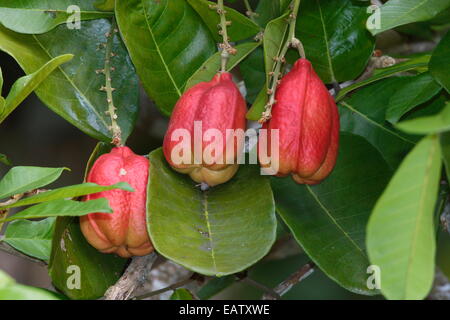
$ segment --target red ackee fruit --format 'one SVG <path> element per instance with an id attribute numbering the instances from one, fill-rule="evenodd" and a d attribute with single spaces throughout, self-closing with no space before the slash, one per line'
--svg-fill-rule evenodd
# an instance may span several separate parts
<path id="1" fill-rule="evenodd" d="M 335 165 L 338 152 L 339 136 L 339 114 L 334 100 L 321 80 L 315 72 L 310 62 L 305 59 L 299 59 L 295 64 L 292 70 L 282 78 L 281 82 L 277 89 L 275 97 L 276 103 L 273 108 L 271 119 L 263 125 L 263 129 L 268 129 L 268 153 L 270 157 L 270 130 L 279 128 L 279 167 L 277 176 L 285 176 L 291 174 L 296 183 L 313 185 L 319 183 L 331 173 Z"/>
<path id="2" fill-rule="evenodd" d="M 225 72 L 215 75 L 211 81 L 199 83 L 186 91 L 177 103 L 173 111 L 167 132 L 164 139 L 163 150 L 166 159 L 173 169 L 181 173 L 188 174 L 194 181 L 214 186 L 226 182 L 232 178 L 238 170 L 237 157 L 243 149 L 244 139 L 237 139 L 234 133 L 238 130 L 245 134 L 246 122 L 246 103 L 239 90 L 233 81 L 230 73 Z M 209 150 L 214 150 L 208 160 L 204 154 Z M 211 129 L 221 136 L 219 140 L 216 135 L 211 138 Z M 183 131 L 189 135 L 181 137 L 179 128 Z M 182 161 L 176 161 L 175 158 L 183 158 Z M 180 146 L 184 143 L 185 148 L 181 150 Z"/>
<path id="3" fill-rule="evenodd" d="M 93 213 L 80 218 L 81 229 L 85 237 L 92 246 L 104 253 L 115 253 L 120 256 L 126 258 L 133 256 L 141 256 L 149 254 L 154 250 L 147 232 L 146 221 L 146 194 L 149 168 L 149 160 L 145 157 L 136 155 L 127 147 L 115 147 L 110 153 L 102 155 L 96 160 L 87 177 L 87 181 L 101 185 L 111 185 L 120 182 L 126 182 L 133 188 L 134 192 L 117 189 L 102 192 L 85 196 L 85 200 L 104 198 L 108 199 L 113 212 L 112 214 L 102 213 Z"/>

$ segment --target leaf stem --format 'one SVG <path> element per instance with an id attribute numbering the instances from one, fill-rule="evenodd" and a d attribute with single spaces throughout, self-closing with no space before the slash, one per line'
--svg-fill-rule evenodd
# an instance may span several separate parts
<path id="1" fill-rule="evenodd" d="M 230 54 L 234 56 L 237 52 L 235 48 L 229 43 L 229 39 L 227 30 L 227 26 L 231 25 L 231 21 L 226 21 L 226 11 L 222 0 L 218 0 L 216 8 L 218 13 L 220 17 L 220 27 L 221 29 L 219 33 L 222 35 L 223 41 L 219 46 L 221 49 L 221 72 L 226 72 L 226 69 Z"/>
<path id="2" fill-rule="evenodd" d="M 106 33 L 107 40 L 105 48 L 105 63 L 103 72 L 105 76 L 105 86 L 100 89 L 105 91 L 107 95 L 107 99 L 108 109 L 106 112 L 111 118 L 111 125 L 110 129 L 113 135 L 112 143 L 117 146 L 122 146 L 121 135 L 121 129 L 116 120 L 117 120 L 118 116 L 115 111 L 117 110 L 114 104 L 113 95 L 113 91 L 116 89 L 112 87 L 112 83 L 111 72 L 115 70 L 111 63 L 111 59 L 116 55 L 112 51 L 114 40 L 114 34 L 118 32 L 117 25 L 114 17 L 112 20 L 110 32 Z"/>
<path id="3" fill-rule="evenodd" d="M 268 121 L 271 117 L 271 112 L 273 107 L 276 102 L 275 98 L 277 87 L 280 81 L 280 77 L 282 76 L 281 70 L 284 63 L 286 54 L 290 47 L 296 48 L 299 52 L 301 59 L 306 57 L 305 53 L 304 48 L 300 40 L 295 37 L 296 20 L 301 0 L 294 0 L 291 6 L 291 12 L 289 16 L 289 32 L 285 43 L 282 48 L 279 56 L 274 58 L 276 62 L 275 61 L 274 69 L 272 73 L 268 90 L 269 100 L 267 104 L 260 120 L 258 121 L 261 123 Z"/>
<path id="4" fill-rule="evenodd" d="M 246 9 L 246 15 L 254 22 L 256 22 L 255 19 L 258 15 L 257 13 L 253 11 L 250 4 L 248 0 L 244 0 L 244 2 Z"/>

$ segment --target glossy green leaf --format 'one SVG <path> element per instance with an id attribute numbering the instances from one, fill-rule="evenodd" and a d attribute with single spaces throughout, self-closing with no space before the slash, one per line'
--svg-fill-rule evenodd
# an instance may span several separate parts
<path id="1" fill-rule="evenodd" d="M 429 134 L 445 132 L 450 130 L 450 102 L 440 113 L 431 116 L 425 117 L 416 118 L 411 120 L 407 120 L 396 124 L 396 127 L 403 131 L 413 134 Z"/>
<path id="2" fill-rule="evenodd" d="M 25 254 L 45 261 L 49 261 L 51 252 L 51 246 L 56 218 L 51 217 L 40 221 L 20 220 L 14 221 L 8 224 L 3 240 L 5 242 L 17 250 Z"/>
<path id="3" fill-rule="evenodd" d="M 259 47 L 247 56 L 239 65 L 240 71 L 244 80 L 247 92 L 246 98 L 247 102 L 253 104 L 256 98 L 261 91 L 261 89 L 266 87 L 265 82 L 266 77 L 264 69 L 264 51 L 262 47 Z"/>
<path id="4" fill-rule="evenodd" d="M 21 103 L 30 94 L 57 68 L 62 64 L 72 60 L 73 55 L 67 54 L 55 58 L 51 60 L 35 72 L 26 76 L 19 78 L 13 85 L 5 101 L 4 107 L 2 112 L 0 112 L 0 123 L 2 123 L 11 112 Z"/>
<path id="5" fill-rule="evenodd" d="M 9 159 L 8 159 L 6 155 L 2 154 L 0 154 L 0 163 L 2 163 L 6 165 L 10 165 L 8 166 L 12 165 L 12 164 Z"/>
<path id="6" fill-rule="evenodd" d="M 34 34 L 39 34 L 47 32 L 53 29 L 60 24 L 68 24 L 71 28 L 74 19 L 89 20 L 110 17 L 111 13 L 100 12 L 92 6 L 92 1 L 88 0 L 54 0 L 50 1 L 36 0 L 24 0 L 20 1 L 0 0 L 0 23 L 7 28 L 19 33 Z"/>
<path id="7" fill-rule="evenodd" d="M 246 39 L 255 36 L 260 30 L 258 25 L 241 13 L 229 7 L 225 7 L 227 21 L 232 21 L 231 25 L 226 29 L 230 40 L 234 42 Z M 220 24 L 220 17 L 216 11 L 210 8 L 210 5 L 217 5 L 217 2 L 213 2 L 204 0 L 186 0 L 197 12 L 208 27 L 215 40 L 218 42 L 222 42 L 222 37 L 219 33 L 218 25 Z"/>
<path id="8" fill-rule="evenodd" d="M 433 78 L 428 72 L 413 77 L 393 94 L 389 101 L 388 108 L 386 112 L 386 119 L 392 123 L 396 123 L 403 115 L 417 106 L 429 100 L 440 92 L 442 88 Z"/>
<path id="9" fill-rule="evenodd" d="M 220 71 L 221 65 L 221 58 L 219 52 L 209 58 L 191 77 L 187 82 L 186 89 L 188 89 L 197 84 L 205 81 L 209 81 Z M 246 57 L 257 48 L 260 44 L 256 42 L 248 42 L 236 46 L 237 54 L 229 57 L 230 58 L 227 64 L 227 71 L 231 70 L 235 67 Z"/>
<path id="10" fill-rule="evenodd" d="M 49 267 L 49 273 L 53 283 L 58 289 L 71 299 L 96 299 L 102 297 L 109 287 L 117 282 L 124 270 L 127 260 L 112 254 L 102 254 L 90 245 L 85 239 L 80 229 L 78 219 L 69 217 L 61 217 L 57 219 L 52 245 L 52 252 Z M 77 283 L 78 275 L 80 281 Z"/>
<path id="11" fill-rule="evenodd" d="M 273 197 L 267 177 L 261 176 L 259 167 L 255 165 L 241 166 L 235 177 L 226 184 L 220 185 L 203 192 L 188 176 L 179 174 L 172 170 L 165 160 L 161 148 L 150 154 L 151 169 L 148 190 L 148 227 L 154 247 L 159 253 L 191 270 L 202 274 L 223 276 L 241 271 L 255 263 L 268 253 L 276 237 L 276 221 Z"/>
<path id="12" fill-rule="evenodd" d="M 1 68 L 0 69 L 0 96 L 1 96 L 3 85 L 4 80 L 3 78 L 3 74 Z M 0 109 L 1 111 L 1 107 Z"/>
<path id="13" fill-rule="evenodd" d="M 0 270 L 0 300 L 59 300 L 57 295 L 46 290 L 34 287 L 17 284 L 15 281 L 4 272 Z"/>
<path id="14" fill-rule="evenodd" d="M 267 23 L 272 20 L 282 15 L 288 8 L 288 6 L 291 2 L 291 0 L 260 0 L 255 10 L 254 10 L 257 14 L 255 21 L 262 27 L 266 27 Z"/>
<path id="15" fill-rule="evenodd" d="M 376 205 L 371 216 L 367 229 L 367 246 L 371 263 L 378 266 L 381 271 L 381 291 L 389 299 L 424 299 L 431 288 L 434 276 L 435 242 L 435 230 L 433 214 L 438 192 L 439 181 L 441 173 L 441 151 L 438 138 L 434 136 L 430 136 L 423 139 L 404 160 Z"/>
<path id="16" fill-rule="evenodd" d="M 52 168 L 38 167 L 18 166 L 12 168 L 4 175 L 0 181 L 0 199 L 2 199 L 14 195 L 19 194 L 45 186 L 53 182 L 58 179 L 64 170 L 69 170 L 66 168 Z"/>
<path id="17" fill-rule="evenodd" d="M 307 57 L 312 63 L 316 71 L 324 82 L 331 83 L 336 81 L 341 82 L 353 79 L 363 72 L 372 54 L 374 47 L 374 39 L 363 26 L 368 16 L 367 11 L 367 5 L 350 0 L 330 1 L 306 0 L 301 2 L 296 28 L 296 35 L 303 43 Z"/>
<path id="18" fill-rule="evenodd" d="M 391 170 L 378 151 L 362 138 L 354 135 L 343 133 L 341 137 L 339 154 L 336 166 L 331 175 L 319 185 L 309 186 L 296 184 L 291 178 L 273 178 L 272 185 L 277 206 L 277 210 L 308 256 L 332 279 L 345 288 L 353 292 L 370 295 L 378 294 L 378 290 L 371 290 L 367 288 L 366 283 L 368 276 L 366 272 L 369 262 L 364 245 L 366 224 L 373 206 L 385 187 L 391 174 Z"/>
<path id="19" fill-rule="evenodd" d="M 350 97 L 339 103 L 339 107 L 341 131 L 352 133 L 363 137 L 373 145 L 380 153 L 393 170 L 395 169 L 409 151 L 414 145 L 416 140 L 392 127 L 385 119 L 386 108 L 390 98 L 408 79 L 403 77 L 394 77 L 379 81 L 359 90 Z"/>
<path id="20" fill-rule="evenodd" d="M 125 190 L 130 192 L 134 192 L 134 190 L 128 183 L 124 182 L 120 182 L 110 186 L 101 186 L 94 183 L 85 183 L 61 188 L 49 191 L 44 192 L 31 196 L 9 205 L 5 206 L 0 206 L 0 209 L 10 208 L 24 206 L 44 202 L 56 200 L 60 199 L 75 198 L 77 197 L 109 190 L 118 189 Z"/>
<path id="21" fill-rule="evenodd" d="M 194 296 L 192 294 L 189 290 L 184 288 L 179 288 L 181 289 L 176 289 L 173 293 L 170 298 L 170 300 L 194 300 Z"/>
<path id="22" fill-rule="evenodd" d="M 440 84 L 450 93 L 450 32 L 448 32 L 440 42 L 434 51 L 429 65 L 430 71 L 435 80 Z"/>
<path id="23" fill-rule="evenodd" d="M 367 22 L 367 27 L 372 34 L 376 35 L 382 32 L 405 24 L 428 20 L 434 17 L 441 12 L 450 7 L 450 0 L 410 0 L 406 1 L 402 0 L 390 0 L 383 5 L 379 10 L 374 12 Z"/>
<path id="24" fill-rule="evenodd" d="M 147 0 L 116 0 L 116 15 L 121 33 L 145 89 L 161 111 L 166 115 L 170 115 L 175 104 L 183 92 L 187 81 L 216 50 L 216 46 L 213 37 L 196 12 L 185 0 L 163 0 L 159 1 Z"/>
<path id="25" fill-rule="evenodd" d="M 97 71 L 104 68 L 106 51 L 100 45 L 106 41 L 105 34 L 111 31 L 111 23 L 105 19 L 91 21 L 82 21 L 80 30 L 70 30 L 65 26 L 60 26 L 50 32 L 40 35 L 28 35 L 16 33 L 0 26 L 0 49 L 14 57 L 26 74 L 31 74 L 53 58 L 63 54 L 73 54 L 74 58 L 71 62 L 63 64 L 43 82 L 36 91 L 37 95 L 50 109 L 93 138 L 107 142 L 111 141 L 112 134 L 109 128 L 111 124 L 110 116 L 105 113 L 108 108 L 105 92 L 99 90 L 105 83 L 105 76 Z M 113 95 L 114 103 L 117 108 L 118 123 L 122 131 L 122 141 L 126 141 L 134 126 L 138 111 L 138 80 L 126 50 L 119 36 L 115 34 L 112 49 L 118 55 L 112 58 L 111 63 L 115 70 L 112 74 L 112 86 L 117 89 Z"/>
<path id="26" fill-rule="evenodd" d="M 269 22 L 264 33 L 263 43 L 264 45 L 264 58 L 266 74 L 266 83 L 269 83 L 269 77 L 270 72 L 274 71 L 275 62 L 274 58 L 279 57 L 283 46 L 286 40 L 288 29 L 288 21 L 289 13 L 287 13 L 276 19 Z"/>
<path id="27" fill-rule="evenodd" d="M 349 86 L 342 89 L 339 93 L 336 99 L 338 101 L 342 100 L 347 94 L 355 90 L 372 83 L 385 78 L 390 77 L 402 72 L 406 72 L 420 69 L 427 68 L 430 60 L 431 55 L 423 55 L 409 60 L 404 62 L 399 63 L 393 66 L 379 69 L 376 69 L 373 76 L 367 79 L 353 84 Z"/>
<path id="28" fill-rule="evenodd" d="M 91 213 L 95 213 L 99 212 L 104 213 L 112 213 L 112 210 L 109 206 L 109 201 L 105 198 L 98 199 L 85 201 L 61 200 L 55 200 L 35 205 L 19 212 L 5 219 L 0 219 L 0 222 L 5 222 L 20 219 L 33 219 L 47 217 L 78 216 L 82 216 Z"/>
<path id="29" fill-rule="evenodd" d="M 264 111 L 268 101 L 267 88 L 264 86 L 257 96 L 253 104 L 249 110 L 246 115 L 246 118 L 250 120 L 257 121 L 261 118 L 262 114 Z"/>

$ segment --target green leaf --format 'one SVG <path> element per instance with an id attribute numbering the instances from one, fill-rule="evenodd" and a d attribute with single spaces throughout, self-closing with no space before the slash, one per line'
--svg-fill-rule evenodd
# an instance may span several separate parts
<path id="1" fill-rule="evenodd" d="M 202 287 L 201 287 L 197 293 L 198 298 L 202 300 L 206 300 L 211 298 L 223 290 L 227 288 L 232 285 L 236 281 L 236 277 L 233 275 L 228 275 L 230 276 L 220 277 L 215 277 L 210 280 Z"/>
<path id="2" fill-rule="evenodd" d="M 397 90 L 392 96 L 389 101 L 388 108 L 386 112 L 386 119 L 392 123 L 396 123 L 403 115 L 417 106 L 429 100 L 440 92 L 442 88 L 433 78 L 428 72 L 427 72 L 410 78 L 410 80 Z"/>
<path id="3" fill-rule="evenodd" d="M 98 1 L 94 2 L 94 6 L 99 9 L 105 11 L 114 11 L 115 5 L 115 0 L 96 0 Z"/>
<path id="4" fill-rule="evenodd" d="M 163 0 L 159 1 L 147 0 L 116 0 L 116 15 L 121 33 L 145 89 L 161 111 L 166 115 L 170 115 L 175 104 L 183 92 L 187 81 L 211 55 L 215 53 L 216 47 L 213 37 L 196 12 L 185 0 Z"/>
<path id="5" fill-rule="evenodd" d="M 381 291 L 389 299 L 424 299 L 431 288 L 434 276 L 435 242 L 434 209 L 437 197 L 441 168 L 441 152 L 438 137 L 430 136 L 423 139 L 404 160 L 375 206 L 367 228 L 367 246 L 371 263 L 378 266 L 381 271 Z"/>
<path id="6" fill-rule="evenodd" d="M 410 0 L 406 1 L 402 0 L 390 0 L 382 6 L 379 10 L 374 12 L 367 22 L 367 27 L 372 34 L 376 35 L 382 32 L 405 24 L 428 20 L 434 17 L 441 12 L 450 7 L 450 0 Z M 378 26 L 376 22 L 380 23 Z"/>
<path id="7" fill-rule="evenodd" d="M 36 91 L 38 96 L 50 109 L 93 138 L 107 142 L 111 142 L 112 134 L 109 128 L 111 124 L 110 116 L 105 113 L 108 109 L 107 101 L 105 92 L 99 90 L 105 83 L 105 75 L 95 72 L 104 68 L 106 51 L 99 46 L 106 41 L 105 34 L 111 31 L 111 23 L 105 19 L 91 21 L 82 21 L 80 30 L 69 30 L 66 26 L 62 25 L 47 33 L 39 35 L 28 35 L 16 33 L 0 26 L 0 49 L 6 52 L 13 57 L 27 74 L 31 74 L 53 58 L 63 54 L 73 54 L 74 58 L 71 62 L 66 63 L 53 72 L 39 87 Z M 113 95 L 114 103 L 117 108 L 118 122 L 122 132 L 122 141 L 126 141 L 133 128 L 138 112 L 138 103 L 139 93 L 138 80 L 126 50 L 118 34 L 114 35 L 113 52 L 118 54 L 110 61 L 115 70 L 112 74 L 112 86 L 117 89 Z"/>
<path id="8" fill-rule="evenodd" d="M 276 222 L 273 198 L 268 178 L 260 175 L 260 169 L 257 165 L 241 166 L 236 176 L 227 183 L 202 192 L 188 176 L 179 174 L 172 170 L 166 162 L 161 149 L 150 153 L 151 168 L 148 190 L 147 206 L 148 212 L 148 227 L 155 249 L 164 256 L 189 269 L 202 274 L 221 276 L 241 271 L 255 263 L 268 253 L 276 238 Z"/>
<path id="9" fill-rule="evenodd" d="M 206 81 L 210 81 L 220 70 L 221 64 L 221 60 L 220 53 L 218 52 L 212 56 L 191 76 L 187 82 L 186 86 L 186 90 L 199 83 Z M 237 54 L 231 56 L 227 64 L 227 71 L 231 70 L 235 67 L 246 57 L 257 48 L 260 44 L 256 42 L 248 42 L 236 46 Z"/>
<path id="10" fill-rule="evenodd" d="M 378 81 L 356 92 L 350 97 L 339 103 L 339 107 L 341 131 L 352 133 L 363 137 L 373 145 L 380 153 L 393 170 L 395 169 L 414 145 L 415 145 L 416 139 L 405 134 L 392 127 L 385 119 L 386 108 L 390 98 L 405 82 L 409 81 L 408 77 L 393 77 Z"/>
<path id="11" fill-rule="evenodd" d="M 450 32 L 448 32 L 440 42 L 434 51 L 429 64 L 430 71 L 435 80 L 440 84 L 450 93 Z"/>
<path id="12" fill-rule="evenodd" d="M 176 289 L 173 293 L 170 298 L 170 300 L 194 300 L 194 297 L 190 291 L 184 288 L 179 288 L 181 289 Z"/>
<path id="13" fill-rule="evenodd" d="M 291 2 L 291 0 L 260 0 L 256 8 L 255 12 L 258 14 L 255 18 L 255 20 L 260 26 L 265 28 L 268 22 L 282 15 L 287 10 L 288 6 Z"/>
<path id="14" fill-rule="evenodd" d="M 84 201 L 62 200 L 55 200 L 48 202 L 41 203 L 21 211 L 4 219 L 0 219 L 0 222 L 6 222 L 21 219 L 31 219 L 47 217 L 77 216 L 82 216 L 91 213 L 95 213 L 99 212 L 104 213 L 112 213 L 112 210 L 109 206 L 109 201 L 105 198 L 101 198 L 99 199 Z"/>
<path id="15" fill-rule="evenodd" d="M 8 159 L 6 155 L 2 154 L 0 154 L 0 162 L 6 165 L 7 165 L 11 166 L 12 164 L 9 159 Z"/>
<path id="16" fill-rule="evenodd" d="M 368 275 L 366 271 L 370 264 L 366 254 L 364 243 L 366 225 L 372 208 L 388 181 L 391 171 L 387 164 L 378 152 L 362 138 L 349 134 L 341 134 L 340 149 L 337 164 L 331 175 L 319 185 L 309 186 L 296 184 L 291 178 L 273 178 L 272 184 L 278 211 L 281 216 L 309 257 L 332 279 L 345 288 L 353 292 L 370 295 L 377 294 L 378 290 L 369 290 L 366 285 Z"/>
<path id="17" fill-rule="evenodd" d="M 4 80 L 3 78 L 3 74 L 1 68 L 0 69 L 0 96 L 1 96 L 3 85 Z M 0 109 L 1 110 L 1 107 Z M 1 115 L 1 112 L 0 113 Z"/>
<path id="18" fill-rule="evenodd" d="M 10 277 L 4 272 L 0 270 L 0 300 L 60 300 L 57 295 L 47 290 L 18 284 Z"/>
<path id="19" fill-rule="evenodd" d="M 372 83 L 385 78 L 390 77 L 397 74 L 402 72 L 406 72 L 416 70 L 420 70 L 427 67 L 431 57 L 430 55 L 421 55 L 421 56 L 413 58 L 407 61 L 399 63 L 390 67 L 383 68 L 375 70 L 373 76 L 365 80 L 356 83 L 342 89 L 337 96 L 336 101 L 340 101 L 349 93 L 355 90 Z"/>
<path id="20" fill-rule="evenodd" d="M 269 22 L 264 33 L 263 43 L 264 45 L 264 55 L 265 81 L 262 90 L 258 93 L 252 106 L 246 115 L 247 119 L 256 121 L 260 119 L 267 103 L 268 98 L 267 94 L 269 81 L 270 81 L 270 74 L 274 69 L 275 64 L 274 57 L 278 57 L 280 55 L 288 30 L 288 21 L 289 11 L 280 17 Z"/>
<path id="21" fill-rule="evenodd" d="M 227 20 L 232 22 L 230 26 L 228 26 L 227 31 L 230 40 L 234 42 L 246 39 L 256 35 L 260 30 L 259 26 L 251 20 L 239 12 L 229 7 L 225 7 Z M 216 42 L 222 42 L 222 37 L 219 33 L 218 25 L 220 24 L 220 17 L 216 10 L 211 9 L 209 5 L 216 5 L 218 3 L 204 0 L 186 0 L 193 7 L 209 29 Z"/>
<path id="22" fill-rule="evenodd" d="M 3 240 L 18 251 L 41 260 L 47 261 L 50 259 L 52 238 L 53 236 L 56 219 L 57 218 L 52 217 L 39 221 L 19 220 L 11 222 L 7 227 Z"/>
<path id="23" fill-rule="evenodd" d="M 14 195 L 19 194 L 45 186 L 53 182 L 58 179 L 64 170 L 69 170 L 66 168 L 52 168 L 38 167 L 18 166 L 10 169 L 3 177 L 0 181 L 0 199 L 2 199 Z"/>
<path id="24" fill-rule="evenodd" d="M 49 61 L 43 66 L 35 72 L 26 76 L 19 78 L 13 85 L 5 101 L 3 110 L 0 114 L 0 123 L 2 123 L 11 112 L 30 94 L 57 68 L 62 64 L 72 60 L 73 56 L 74 55 L 68 54 L 66 55 L 62 55 L 53 59 Z"/>
<path id="25" fill-rule="evenodd" d="M 261 91 L 261 89 L 266 87 L 265 82 L 266 77 L 264 69 L 264 51 L 262 47 L 259 47 L 251 53 L 239 64 L 239 68 L 246 86 L 247 93 L 246 98 L 247 101 L 252 104 L 255 102 L 256 98 Z"/>
<path id="26" fill-rule="evenodd" d="M 130 192 L 134 192 L 134 190 L 128 183 L 124 182 L 120 182 L 110 186 L 101 186 L 94 183 L 85 183 L 61 188 L 41 193 L 31 196 L 9 205 L 0 207 L 2 209 L 24 206 L 38 203 L 45 202 L 62 199 L 73 198 L 109 190 L 118 189 L 125 190 Z"/>
<path id="27" fill-rule="evenodd" d="M 287 13 L 276 19 L 269 22 L 264 33 L 263 43 L 264 45 L 264 58 L 266 74 L 266 83 L 269 83 L 269 77 L 270 72 L 274 71 L 275 60 L 273 59 L 280 56 L 281 51 L 284 44 L 288 29 L 288 21 L 289 13 Z"/>
<path id="28" fill-rule="evenodd" d="M 426 117 L 422 117 L 404 121 L 396 124 L 397 128 L 408 133 L 415 134 L 429 134 L 445 132 L 450 130 L 450 103 L 448 103 L 444 109 L 438 114 Z"/>
<path id="29" fill-rule="evenodd" d="M 88 0 L 80 0 L 76 1 L 70 0 L 60 0 L 49 2 L 38 0 L 13 1 L 7 0 L 0 0 L 0 23 L 7 28 L 19 33 L 34 34 L 39 34 L 47 32 L 53 29 L 58 25 L 73 22 L 73 19 L 88 20 L 111 17 L 111 13 L 99 12 L 92 6 L 92 1 Z"/>
<path id="30" fill-rule="evenodd" d="M 296 28 L 296 35 L 303 43 L 307 57 L 312 63 L 316 71 L 324 82 L 331 83 L 336 81 L 341 82 L 354 79 L 363 72 L 373 52 L 374 46 L 374 39 L 363 26 L 367 18 L 367 5 L 350 0 L 331 1 L 309 0 L 301 2 Z"/>
<path id="31" fill-rule="evenodd" d="M 102 297 L 107 289 L 117 282 L 124 270 L 127 260 L 112 254 L 102 254 L 90 245 L 85 239 L 80 229 L 78 219 L 70 217 L 61 217 L 57 219 L 52 245 L 52 252 L 49 265 L 49 274 L 54 285 L 69 298 L 74 299 L 96 299 Z M 80 276 L 79 281 L 80 287 L 77 289 L 76 282 L 77 276 Z"/>

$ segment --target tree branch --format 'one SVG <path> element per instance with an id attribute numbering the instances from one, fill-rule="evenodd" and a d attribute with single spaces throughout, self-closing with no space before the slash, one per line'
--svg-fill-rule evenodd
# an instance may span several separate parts
<path id="1" fill-rule="evenodd" d="M 139 257 L 134 257 L 125 272 L 116 284 L 110 287 L 105 294 L 104 299 L 107 300 L 125 300 L 129 299 L 136 289 L 144 285 L 147 280 L 148 276 L 157 257 L 157 253 L 153 253 L 147 256 Z"/>
<path id="2" fill-rule="evenodd" d="M 287 293 L 294 286 L 313 273 L 315 265 L 313 262 L 309 262 L 300 269 L 293 274 L 287 279 L 279 284 L 278 286 L 274 288 L 274 292 L 280 297 Z M 265 300 L 274 300 L 273 295 L 269 295 L 265 294 L 262 299 Z"/>

